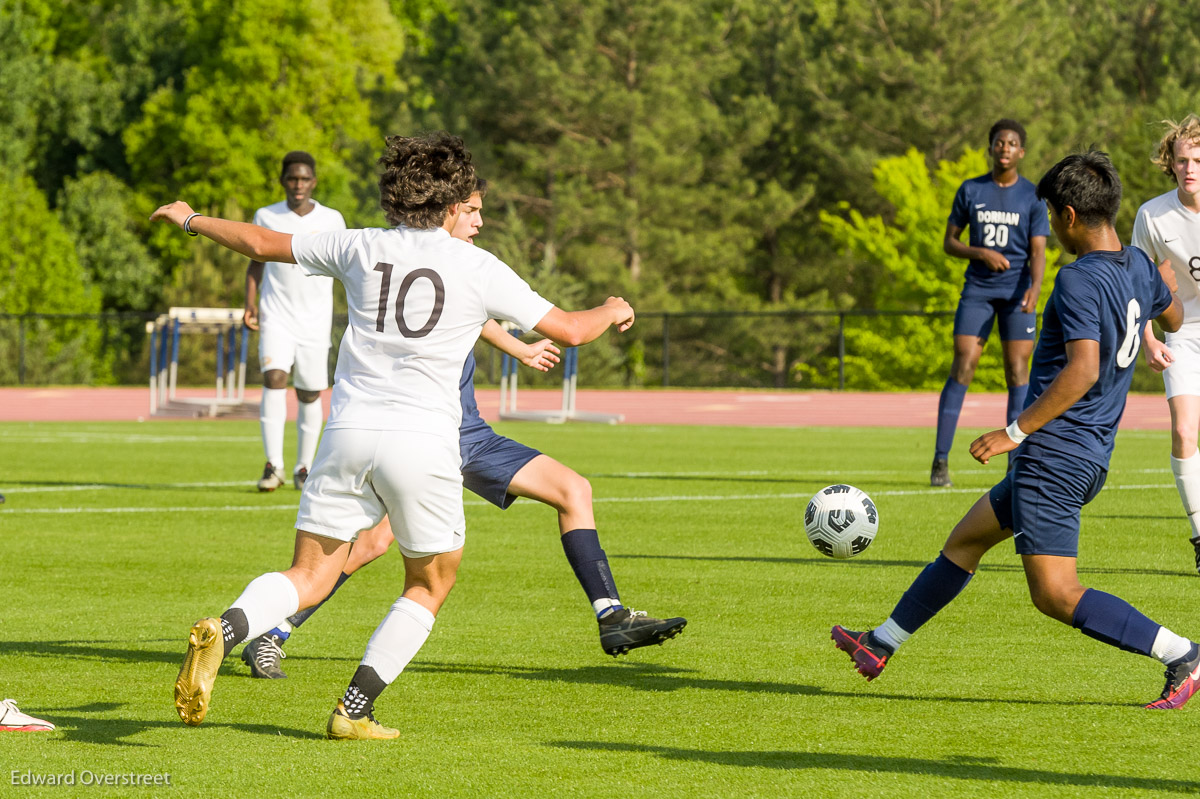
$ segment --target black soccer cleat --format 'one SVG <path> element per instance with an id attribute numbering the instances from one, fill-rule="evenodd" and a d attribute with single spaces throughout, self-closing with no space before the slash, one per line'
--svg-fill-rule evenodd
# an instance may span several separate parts
<path id="1" fill-rule="evenodd" d="M 1165 672 L 1166 684 L 1159 699 L 1146 705 L 1146 709 L 1177 709 L 1183 707 L 1200 688 L 1200 647 L 1194 644 L 1187 655 L 1167 667 Z"/>
<path id="2" fill-rule="evenodd" d="M 930 476 L 930 485 L 933 487 L 952 487 L 953 484 L 949 476 L 948 463 L 948 459 L 935 457 L 932 464 Z"/>
<path id="3" fill-rule="evenodd" d="M 268 633 L 253 640 L 244 647 L 241 654 L 241 659 L 250 668 L 252 677 L 262 679 L 284 679 L 287 675 L 281 670 L 280 663 L 286 656 L 282 649 L 282 644 L 284 640 L 272 634 Z"/>
<path id="4" fill-rule="evenodd" d="M 615 657 L 634 649 L 655 644 L 659 645 L 679 634 L 687 624 L 687 620 L 680 617 L 661 619 L 648 617 L 645 612 L 622 608 L 599 621 L 599 629 L 601 646 L 605 653 Z"/>
<path id="5" fill-rule="evenodd" d="M 1200 537 L 1189 539 L 1193 546 L 1195 551 L 1195 564 L 1197 572 L 1200 573 Z M 1 498 L 0 501 L 4 501 Z"/>
<path id="6" fill-rule="evenodd" d="M 870 682 L 881 674 L 889 659 L 893 654 L 873 640 L 870 631 L 860 632 L 847 630 L 839 625 L 835 625 L 831 630 L 831 638 L 837 648 L 847 653 L 854 662 L 856 670 Z"/>

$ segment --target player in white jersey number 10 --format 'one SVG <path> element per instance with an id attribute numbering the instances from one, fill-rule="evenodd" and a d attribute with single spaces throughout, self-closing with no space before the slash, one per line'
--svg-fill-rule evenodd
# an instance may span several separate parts
<path id="1" fill-rule="evenodd" d="M 316 604 L 332 590 L 357 535 L 388 516 L 405 563 L 405 589 L 371 637 L 361 662 L 327 724 L 327 736 L 340 739 L 395 738 L 400 733 L 374 721 L 373 702 L 417 654 L 455 580 L 465 537 L 458 432 L 461 415 L 459 379 L 464 362 L 487 319 L 504 319 L 570 347 L 593 341 L 612 326 L 623 332 L 635 322 L 632 306 L 616 296 L 587 311 L 565 312 L 541 297 L 495 256 L 447 233 L 477 184 L 470 154 L 460 138 L 441 132 L 418 137 L 389 137 L 381 162 L 380 201 L 391 228 L 291 235 L 232 221 L 198 215 L 183 201 L 162 206 L 152 215 L 256 260 L 298 264 L 310 273 L 338 278 L 346 290 L 350 320 L 340 348 L 330 417 L 301 499 L 292 566 L 254 579 L 221 617 L 200 619 L 192 628 L 185 658 L 175 685 L 176 709 L 184 723 L 198 725 L 206 716 L 219 664 L 237 644 L 270 630 L 298 610 Z"/>

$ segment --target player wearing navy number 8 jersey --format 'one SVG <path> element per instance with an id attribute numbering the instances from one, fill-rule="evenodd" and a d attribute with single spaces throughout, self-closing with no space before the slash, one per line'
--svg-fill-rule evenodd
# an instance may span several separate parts
<path id="1" fill-rule="evenodd" d="M 625 331 L 634 321 L 633 309 L 622 298 L 610 297 L 602 306 L 570 314 L 551 305 L 493 255 L 447 233 L 476 185 L 470 154 L 459 138 L 440 132 L 420 137 L 389 137 L 382 159 L 381 204 L 392 227 L 294 236 L 235 222 L 196 215 L 181 201 L 159 208 L 151 218 L 167 220 L 254 259 L 296 263 L 313 274 L 336 276 L 346 289 L 350 321 L 340 347 L 330 418 L 301 498 L 293 563 L 286 572 L 271 572 L 253 580 L 220 619 L 201 619 L 191 629 L 188 650 L 175 685 L 176 709 L 184 723 L 198 725 L 207 715 L 213 684 L 222 659 L 239 643 L 264 633 L 301 608 L 310 607 L 328 595 L 345 564 L 353 539 L 388 515 L 405 563 L 404 591 L 371 637 L 360 665 L 325 729 L 330 738 L 395 738 L 400 733 L 373 720 L 373 703 L 421 648 L 455 580 L 465 535 L 458 440 L 461 408 L 457 383 L 463 364 L 487 319 L 506 319 L 571 347 L 589 342 L 613 326 Z"/>
<path id="2" fill-rule="evenodd" d="M 948 459 L 963 402 L 994 321 L 998 320 L 1008 394 L 1007 422 L 1011 422 L 1022 409 L 1028 385 L 1028 367 L 1036 330 L 1036 309 L 1045 267 L 1045 242 L 1049 232 L 1045 204 L 1037 197 L 1033 184 L 1017 172 L 1025 151 L 1026 131 L 1016 120 L 1001 119 L 989 130 L 989 151 L 994 165 L 989 173 L 964 182 L 957 191 L 947 223 L 943 245 L 946 254 L 969 260 L 954 323 L 954 353 L 950 374 L 939 397 L 935 451 L 930 480 L 932 486 L 950 486 Z M 969 244 L 959 240 L 964 229 L 969 228 Z"/>
<path id="3" fill-rule="evenodd" d="M 1200 571 L 1200 453 L 1197 449 L 1197 436 L 1200 429 L 1200 118 L 1193 114 L 1178 123 L 1166 122 L 1166 131 L 1159 143 L 1153 163 L 1174 181 L 1175 188 L 1143 204 L 1136 215 L 1132 242 L 1158 263 L 1165 280 L 1176 288 L 1184 307 L 1184 323 L 1179 330 L 1169 334 L 1165 344 L 1157 339 L 1151 327 L 1146 328 L 1144 335 L 1146 358 L 1152 368 L 1163 373 L 1172 423 L 1171 466 L 1182 503 L 1190 523 L 1190 539 L 1194 549 L 1196 570 Z"/>
<path id="4" fill-rule="evenodd" d="M 1183 308 L 1144 253 L 1133 247 L 1123 248 L 1113 226 L 1119 207 L 1122 185 L 1106 154 L 1094 151 L 1060 160 L 1039 182 L 1037 192 L 1050 206 L 1051 226 L 1066 250 L 1079 258 L 1061 269 L 1043 315 L 1043 330 L 1033 361 L 1028 405 L 1007 429 L 989 432 L 971 444 L 971 454 L 985 465 L 992 457 L 1015 450 L 1010 473 L 968 511 L 951 533 L 939 557 L 916 578 L 885 622 L 869 632 L 854 632 L 837 625 L 830 631 L 836 646 L 851 655 L 857 669 L 870 680 L 878 676 L 901 645 L 966 587 L 985 553 L 1004 540 L 1014 540 L 1035 606 L 1043 613 L 1105 643 L 1158 659 L 1166 666 L 1166 684 L 1159 698 L 1146 705 L 1152 709 L 1181 708 L 1200 686 L 1200 647 L 1147 618 L 1119 597 L 1080 585 L 1076 568 L 1080 511 L 1103 487 L 1119 419 L 1123 411 L 1144 326 L 1154 317 L 1167 330 L 1179 329 Z"/>

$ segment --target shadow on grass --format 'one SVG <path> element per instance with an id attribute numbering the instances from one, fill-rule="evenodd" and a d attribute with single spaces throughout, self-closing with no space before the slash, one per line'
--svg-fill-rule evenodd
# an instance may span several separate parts
<path id="1" fill-rule="evenodd" d="M 191 729 L 179 721 L 98 718 L 93 714 L 104 714 L 113 712 L 124 706 L 124 703 L 104 702 L 95 702 L 80 706 L 38 708 L 37 712 L 55 724 L 62 740 L 103 745 L 157 748 L 158 744 L 142 743 L 125 739 L 148 731 L 160 729 L 186 730 Z M 303 740 L 322 739 L 324 735 L 312 730 L 299 730 L 265 724 L 206 722 L 199 729 L 232 730 L 254 734 Z"/>
<path id="2" fill-rule="evenodd" d="M 648 754 L 664 759 L 693 763 L 699 762 L 727 766 L 789 770 L 798 769 L 821 769 L 869 773 L 873 782 L 877 782 L 877 775 L 885 773 L 928 776 L 995 783 L 1014 783 L 1056 785 L 1188 793 L 1200 793 L 1200 782 L 1181 780 L 1088 773 L 1059 772 L 999 765 L 994 759 L 957 756 L 941 759 L 788 751 L 713 751 L 619 743 L 579 741 L 550 741 L 547 745 L 567 749 L 591 751 Z"/>
<path id="3" fill-rule="evenodd" d="M 859 557 L 854 559 L 841 560 L 816 556 L 808 557 L 737 556 L 616 554 L 610 553 L 609 559 L 631 559 L 762 563 L 775 564 L 799 564 L 822 567 L 851 568 L 892 568 L 897 567 L 923 569 L 930 561 L 908 560 L 884 560 Z M 1081 574 L 1143 575 L 1184 578 L 1194 581 L 1196 574 L 1190 569 L 1170 570 L 1142 568 L 1079 566 L 1076 571 Z M 979 567 L 979 572 L 1024 572 L 1020 563 L 985 563 Z"/>
<path id="4" fill-rule="evenodd" d="M 177 667 L 182 663 L 186 648 L 186 639 L 171 638 L 167 639 L 143 639 L 136 642 L 125 640 L 25 641 L 0 641 L 0 655 L 9 654 L 53 658 L 66 658 L 79 660 L 118 661 L 141 664 L 150 663 L 166 663 Z M 248 667 L 243 666 L 235 650 L 222 664 L 219 675 L 233 677 L 249 677 Z M 109 646 L 113 644 L 128 644 L 133 643 L 170 643 L 175 648 L 168 651 Z M 304 660 L 339 662 L 357 662 L 359 658 L 349 655 L 343 657 L 300 654 L 297 658 Z"/>
<path id="5" fill-rule="evenodd" d="M 1035 706 L 1053 706 L 1142 707 L 1138 704 L 1091 701 L 1067 701 L 1012 698 L 910 695 L 869 691 L 852 692 L 831 690 L 818 686 L 797 683 L 719 679 L 690 676 L 697 673 L 693 670 L 657 664 L 633 663 L 558 669 L 500 665 L 458 664 L 414 661 L 405 672 L 476 674 L 506 676 L 514 679 L 630 688 L 637 690 L 665 693 L 681 690 L 703 690 L 766 694 L 779 694 L 863 700 L 877 700 Z"/>

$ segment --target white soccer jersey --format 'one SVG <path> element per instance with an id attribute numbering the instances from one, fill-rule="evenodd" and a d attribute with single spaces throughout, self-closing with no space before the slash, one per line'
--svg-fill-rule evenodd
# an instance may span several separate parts
<path id="1" fill-rule="evenodd" d="M 260 288 L 259 309 L 260 325 L 277 329 L 282 328 L 300 344 L 328 346 L 330 342 L 333 308 L 331 278 L 315 277 L 293 264 L 266 261 Z M 283 201 L 260 209 L 254 215 L 254 224 L 282 233 L 299 234 L 346 230 L 346 225 L 340 212 L 313 201 L 315 207 L 303 217 L 295 213 Z"/>
<path id="2" fill-rule="evenodd" d="M 1188 209 L 1179 201 L 1177 191 L 1173 190 L 1148 201 L 1140 207 L 1135 220 L 1132 243 L 1150 255 L 1157 265 L 1169 259 L 1178 284 L 1177 294 L 1184 307 L 1184 323 L 1179 331 L 1167 334 L 1167 340 L 1186 338 L 1200 338 L 1200 215 Z"/>
<path id="3" fill-rule="evenodd" d="M 346 290 L 350 322 L 341 342 L 327 429 L 346 428 L 440 432 L 457 439 L 461 416 L 459 382 L 465 361 L 488 318 L 509 319 L 523 329 L 533 329 L 553 307 L 505 264 L 484 249 L 454 238 L 443 229 L 421 230 L 402 227 L 393 229 L 370 229 L 296 236 L 291 241 L 296 262 L 313 273 L 339 278 Z"/>

